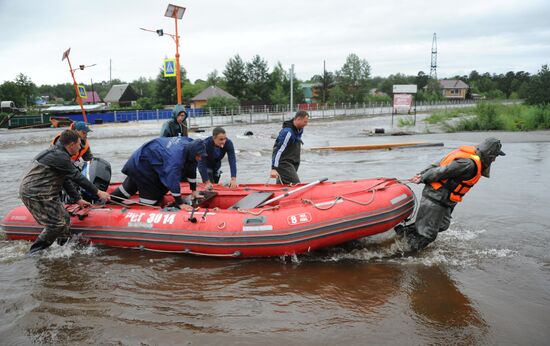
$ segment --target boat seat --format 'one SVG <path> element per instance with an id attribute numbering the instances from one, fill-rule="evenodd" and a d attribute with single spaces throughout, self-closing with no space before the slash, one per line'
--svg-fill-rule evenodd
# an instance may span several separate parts
<path id="1" fill-rule="evenodd" d="M 275 193 L 271 192 L 265 192 L 257 191 L 249 194 L 243 198 L 233 205 L 228 208 L 233 210 L 240 209 L 248 209 L 255 208 L 262 203 L 270 198 Z"/>

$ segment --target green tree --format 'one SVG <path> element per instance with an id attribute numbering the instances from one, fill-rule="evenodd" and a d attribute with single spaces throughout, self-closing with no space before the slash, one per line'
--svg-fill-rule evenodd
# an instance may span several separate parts
<path id="1" fill-rule="evenodd" d="M 206 82 L 208 86 L 215 86 L 222 87 L 223 78 L 220 76 L 219 75 L 217 70 L 215 68 L 212 72 L 208 73 Z"/>
<path id="2" fill-rule="evenodd" d="M 536 105 L 546 105 L 550 104 L 550 71 L 546 63 L 537 74 L 532 77 L 528 85 L 528 88 L 526 102 L 527 104 Z"/>
<path id="3" fill-rule="evenodd" d="M 37 89 L 36 85 L 32 82 L 30 78 L 25 75 L 21 73 L 16 76 L 15 83 L 17 86 L 19 92 L 23 97 L 25 107 L 34 106 L 34 101 L 37 95 Z"/>
<path id="4" fill-rule="evenodd" d="M 246 64 L 246 68 L 247 90 L 248 90 L 247 97 L 248 101 L 254 101 L 266 104 L 270 102 L 269 95 L 270 97 L 270 77 L 267 62 L 258 55 L 255 55 L 252 60 Z"/>
<path id="5" fill-rule="evenodd" d="M 177 103 L 177 98 L 176 77 L 164 77 L 164 72 L 162 68 L 161 68 L 158 75 L 156 80 L 156 84 L 155 97 L 157 102 L 164 105 L 171 105 Z M 180 78 L 184 85 L 190 83 L 186 78 L 186 71 L 182 68 L 180 72 Z M 183 97 L 183 91 L 182 94 L 182 103 L 185 104 L 189 102 L 189 99 Z"/>
<path id="6" fill-rule="evenodd" d="M 244 63 L 239 55 L 235 55 L 234 57 L 230 58 L 225 67 L 223 74 L 225 78 L 226 84 L 226 91 L 238 98 L 242 101 L 246 96 L 247 78 L 246 71 L 246 67 Z"/>
<path id="7" fill-rule="evenodd" d="M 5 81 L 0 87 L 0 101 L 13 101 L 17 107 L 23 107 L 25 103 L 25 99 L 23 95 L 19 91 L 19 87 L 15 82 L 11 81 Z"/>
<path id="8" fill-rule="evenodd" d="M 270 75 L 270 103 L 277 105 L 284 105 L 289 104 L 289 77 L 279 61 L 274 67 Z"/>
<path id="9" fill-rule="evenodd" d="M 155 95 L 156 83 L 155 79 L 150 78 L 140 77 L 132 82 L 131 83 L 132 87 L 140 97 L 144 97 L 146 98 L 153 99 Z M 95 85 L 94 83 L 94 87 L 95 89 Z"/>
<path id="10" fill-rule="evenodd" d="M 335 84 L 335 77 L 333 73 L 325 70 L 322 75 L 314 75 L 312 78 L 312 82 L 319 83 L 321 84 L 321 92 L 320 99 L 322 103 L 325 103 L 330 97 L 330 90 Z"/>
<path id="11" fill-rule="evenodd" d="M 365 59 L 360 59 L 357 55 L 352 53 L 347 57 L 346 61 L 340 70 L 336 74 L 338 83 L 346 95 L 346 101 L 351 102 L 362 102 L 368 94 L 368 90 L 370 73 L 370 66 Z"/>
<path id="12" fill-rule="evenodd" d="M 423 90 L 427 85 L 429 80 L 429 75 L 425 74 L 423 71 L 419 71 L 416 77 L 415 78 L 415 82 L 413 82 L 417 85 L 417 89 L 419 90 Z"/>

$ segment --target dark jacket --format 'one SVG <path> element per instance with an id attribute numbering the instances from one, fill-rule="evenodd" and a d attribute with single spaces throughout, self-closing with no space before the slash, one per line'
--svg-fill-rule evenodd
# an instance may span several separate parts
<path id="1" fill-rule="evenodd" d="M 204 182 L 209 180 L 208 171 L 209 169 L 215 173 L 221 168 L 221 161 L 227 153 L 232 178 L 237 176 L 236 157 L 233 142 L 228 138 L 223 148 L 215 146 L 212 135 L 204 140 L 206 151 L 208 156 L 203 160 L 198 163 L 198 168 L 203 181 Z"/>
<path id="2" fill-rule="evenodd" d="M 196 190 L 196 175 L 197 163 L 195 159 L 196 154 L 203 156 L 206 154 L 202 140 L 192 140 L 187 137 L 174 137 L 172 138 L 160 137 L 147 142 L 134 152 L 130 158 L 123 167 L 122 172 L 133 179 L 137 182 L 146 182 L 159 180 L 164 187 L 170 191 L 173 196 L 180 196 L 180 181 L 182 176 L 187 178 L 190 184 L 191 190 Z"/>
<path id="3" fill-rule="evenodd" d="M 97 196 L 98 188 L 82 175 L 82 173 L 75 166 L 69 154 L 61 143 L 57 143 L 39 154 L 34 158 L 31 168 L 22 179 L 19 192 L 20 196 L 32 199 L 41 200 L 46 200 L 58 198 L 63 187 L 70 197 L 77 200 L 81 198 L 80 192 L 76 188 L 71 181 Z"/>
<path id="4" fill-rule="evenodd" d="M 169 137 L 188 136 L 187 116 L 188 117 L 187 113 L 182 105 L 176 105 L 172 112 L 172 118 L 163 124 L 160 135 L 162 137 Z M 183 112 L 184 114 L 184 118 L 181 124 L 177 122 L 177 116 Z"/>
<path id="5" fill-rule="evenodd" d="M 282 161 L 292 164 L 297 170 L 300 163 L 300 156 L 301 146 L 303 143 L 301 139 L 303 133 L 303 129 L 298 130 L 294 125 L 292 120 L 288 120 L 283 123 L 283 127 L 278 136 L 274 144 L 272 155 L 272 169 L 276 169 Z"/>

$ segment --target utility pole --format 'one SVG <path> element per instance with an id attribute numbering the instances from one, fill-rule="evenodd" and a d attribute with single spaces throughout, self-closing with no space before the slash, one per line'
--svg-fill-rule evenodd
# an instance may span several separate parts
<path id="1" fill-rule="evenodd" d="M 434 33 L 433 36 L 432 46 L 431 55 L 431 61 L 430 78 L 436 80 L 437 80 L 437 46 L 436 33 Z"/>
<path id="2" fill-rule="evenodd" d="M 326 70 L 325 59 L 323 62 L 323 96 L 323 104 L 325 104 L 325 97 L 327 85 L 326 77 L 327 78 L 326 74 Z"/>
<path id="3" fill-rule="evenodd" d="M 110 59 L 109 72 L 109 85 L 111 85 L 112 77 L 112 59 Z"/>

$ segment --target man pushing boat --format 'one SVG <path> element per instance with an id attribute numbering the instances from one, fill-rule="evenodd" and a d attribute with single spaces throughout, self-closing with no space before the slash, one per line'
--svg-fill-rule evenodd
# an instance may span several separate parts
<path id="1" fill-rule="evenodd" d="M 405 226 L 399 225 L 395 227 L 396 233 L 404 238 L 412 251 L 421 250 L 436 239 L 438 233 L 448 229 L 451 221 L 451 215 L 457 203 L 461 202 L 464 196 L 479 180 L 483 176 L 489 178 L 491 166 L 498 156 L 504 156 L 500 140 L 493 138 L 488 138 L 476 146 L 462 146 L 446 155 L 441 161 L 430 166 L 409 180 L 415 184 L 425 183 L 415 223 Z"/>
<path id="2" fill-rule="evenodd" d="M 64 243 L 70 236 L 70 217 L 63 204 L 60 200 L 60 196 L 62 188 L 82 207 L 90 205 L 87 201 L 83 200 L 78 190 L 71 182 L 83 188 L 103 200 L 109 200 L 110 197 L 108 193 L 100 190 L 82 175 L 81 171 L 75 167 L 71 158 L 81 150 L 81 138 L 75 130 L 66 130 L 61 133 L 56 143 L 36 156 L 30 169 L 22 179 L 19 192 L 21 199 L 34 218 L 44 229 L 32 245 L 29 252 L 32 253 L 49 247 L 58 238 Z"/>

